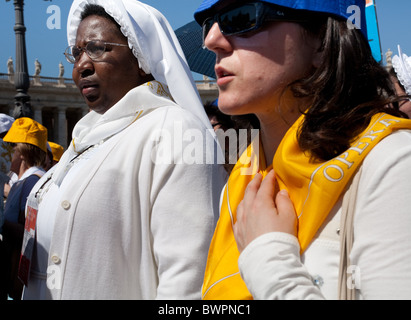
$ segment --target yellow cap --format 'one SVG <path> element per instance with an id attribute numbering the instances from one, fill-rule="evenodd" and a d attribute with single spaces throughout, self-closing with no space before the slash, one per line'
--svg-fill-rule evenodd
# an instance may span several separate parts
<path id="1" fill-rule="evenodd" d="M 39 123 L 30 118 L 23 117 L 15 120 L 5 137 L 2 139 L 6 142 L 15 143 L 26 143 L 34 145 L 38 147 L 45 152 L 47 152 L 47 129 Z"/>
<path id="2" fill-rule="evenodd" d="M 64 152 L 64 148 L 60 145 L 56 143 L 52 142 L 49 141 L 48 143 L 50 147 L 51 151 L 53 155 L 53 160 L 55 161 L 59 161 L 61 157 Z"/>

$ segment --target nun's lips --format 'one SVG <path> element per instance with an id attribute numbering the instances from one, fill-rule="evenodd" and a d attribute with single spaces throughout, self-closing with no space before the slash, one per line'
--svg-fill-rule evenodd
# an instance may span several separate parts
<path id="1" fill-rule="evenodd" d="M 79 87 L 80 91 L 84 97 L 88 99 L 92 97 L 97 95 L 99 86 L 98 83 L 87 79 L 81 79 L 79 83 Z"/>
<path id="2" fill-rule="evenodd" d="M 91 95 L 97 91 L 98 87 L 94 86 L 90 86 L 88 87 L 84 87 L 81 91 L 82 95 L 86 97 L 90 96 Z"/>

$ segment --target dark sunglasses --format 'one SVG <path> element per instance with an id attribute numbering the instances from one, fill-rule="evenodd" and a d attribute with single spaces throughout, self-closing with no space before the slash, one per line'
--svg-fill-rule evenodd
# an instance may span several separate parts
<path id="1" fill-rule="evenodd" d="M 303 17 L 302 14 L 297 12 L 283 9 L 283 8 L 271 6 L 262 2 L 249 2 L 235 7 L 231 6 L 224 10 L 205 20 L 202 26 L 203 32 L 203 45 L 206 38 L 214 23 L 218 23 L 221 33 L 226 36 L 239 35 L 259 29 L 267 21 L 303 21 Z"/>

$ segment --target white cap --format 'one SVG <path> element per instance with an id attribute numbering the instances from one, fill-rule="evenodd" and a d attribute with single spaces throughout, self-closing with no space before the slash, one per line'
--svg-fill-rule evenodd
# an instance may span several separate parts
<path id="1" fill-rule="evenodd" d="M 6 115 L 7 114 L 0 113 L 0 134 L 4 133 L 5 132 L 9 131 L 10 128 L 15 120 L 13 117 Z"/>
<path id="2" fill-rule="evenodd" d="M 394 56 L 392 60 L 393 67 L 396 73 L 397 77 L 400 82 L 404 87 L 407 94 L 411 96 L 411 57 L 409 57 L 405 54 L 402 51 L 399 45 L 398 46 L 398 50 L 399 54 Z"/>

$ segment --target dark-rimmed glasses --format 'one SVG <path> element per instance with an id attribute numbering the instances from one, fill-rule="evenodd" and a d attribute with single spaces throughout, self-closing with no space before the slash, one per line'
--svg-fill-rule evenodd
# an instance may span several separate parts
<path id="1" fill-rule="evenodd" d="M 261 2 L 251 2 L 240 5 L 231 6 L 217 13 L 213 16 L 208 18 L 204 21 L 202 26 L 203 32 L 203 45 L 208 34 L 215 22 L 218 23 L 221 33 L 226 36 L 238 35 L 250 32 L 256 30 L 262 26 L 265 21 L 303 21 L 302 15 L 294 11 L 293 12 L 265 4 Z"/>
<path id="2" fill-rule="evenodd" d="M 86 52 L 89 57 L 93 60 L 97 59 L 103 55 L 107 48 L 107 45 L 120 46 L 128 47 L 128 45 L 108 42 L 103 41 L 99 40 L 94 40 L 96 41 L 91 41 L 87 43 L 85 47 L 81 48 L 76 46 L 70 46 L 65 50 L 64 54 L 68 62 L 73 64 L 79 60 L 82 52 Z"/>

